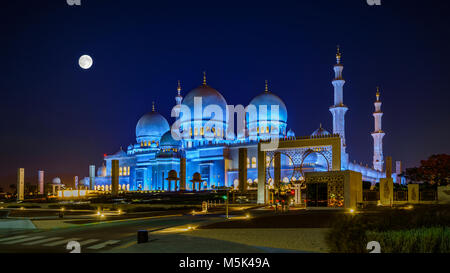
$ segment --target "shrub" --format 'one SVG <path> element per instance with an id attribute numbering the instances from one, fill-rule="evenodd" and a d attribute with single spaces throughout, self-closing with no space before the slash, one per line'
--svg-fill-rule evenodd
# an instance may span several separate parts
<path id="1" fill-rule="evenodd" d="M 57 209 L 64 207 L 65 209 L 82 210 L 96 210 L 97 208 L 92 206 L 88 204 L 51 204 L 53 205 L 48 205 L 48 208 Z"/>
<path id="2" fill-rule="evenodd" d="M 371 237 L 374 236 L 385 236 L 383 241 L 386 246 L 385 252 L 404 252 L 393 247 L 396 245 L 403 247 L 405 252 L 419 252 L 426 251 L 443 252 L 448 251 L 449 240 L 450 212 L 449 206 L 423 206 L 410 210 L 386 208 L 380 208 L 371 213 L 366 213 L 358 214 L 353 216 L 348 214 L 340 215 L 334 220 L 331 228 L 326 237 L 326 242 L 331 252 L 359 253 L 368 251 L 366 249 L 367 242 L 373 240 L 381 242 Z M 443 230 L 441 233 L 435 230 Z"/>
<path id="3" fill-rule="evenodd" d="M 365 252 L 365 247 L 367 243 L 366 232 L 367 224 L 359 220 L 357 216 L 345 215 L 340 219 L 339 219 L 332 224 L 331 232 L 327 233 L 325 240 L 331 252 L 338 253 L 360 253 Z"/>
<path id="4" fill-rule="evenodd" d="M 381 232 L 369 231 L 367 233 L 367 239 L 370 241 L 379 241 L 381 248 L 381 252 L 386 253 L 450 253 L 450 228 L 444 227 L 434 227 L 430 228 L 424 228 L 408 230 L 392 231 Z"/>

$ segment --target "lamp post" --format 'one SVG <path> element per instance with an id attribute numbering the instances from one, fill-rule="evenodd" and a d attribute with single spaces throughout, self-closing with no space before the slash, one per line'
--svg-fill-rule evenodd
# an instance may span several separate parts
<path id="1" fill-rule="evenodd" d="M 225 200 L 226 214 L 226 219 L 229 219 L 228 208 L 229 201 L 228 203 L 229 195 L 229 188 L 227 188 L 226 195 L 221 197 Z"/>

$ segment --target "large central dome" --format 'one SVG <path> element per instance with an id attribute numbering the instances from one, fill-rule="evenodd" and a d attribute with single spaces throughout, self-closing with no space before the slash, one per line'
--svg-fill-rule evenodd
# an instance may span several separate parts
<path id="1" fill-rule="evenodd" d="M 188 93 L 187 93 L 182 102 L 182 104 L 187 106 L 191 111 L 191 118 L 194 117 L 194 98 L 197 97 L 202 99 L 202 111 L 204 111 L 207 106 L 212 105 L 216 105 L 220 107 L 223 112 L 224 121 L 225 119 L 227 102 L 220 92 L 213 88 L 205 84 L 193 89 Z M 195 120 L 204 119 L 211 119 L 209 118 L 203 118 L 200 116 L 195 116 Z"/>

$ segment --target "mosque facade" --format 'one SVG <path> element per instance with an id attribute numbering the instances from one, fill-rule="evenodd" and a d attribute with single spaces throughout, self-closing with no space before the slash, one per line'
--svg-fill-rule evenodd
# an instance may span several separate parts
<path id="1" fill-rule="evenodd" d="M 177 89 L 176 104 L 191 110 L 192 116 L 187 119 L 177 119 L 182 137 L 178 138 L 174 135 L 166 118 L 157 112 L 154 104 L 151 112 L 144 114 L 136 124 L 136 143 L 129 145 L 125 150 L 121 148 L 116 153 L 104 156 L 104 163 L 97 171 L 92 189 L 111 191 L 111 182 L 112 160 L 119 160 L 119 190 L 130 191 L 177 190 L 194 190 L 194 183 L 190 183 L 195 173 L 201 174 L 200 190 L 208 190 L 223 187 L 239 187 L 239 160 L 246 160 L 246 187 L 257 189 L 258 182 L 258 164 L 265 164 L 267 168 L 273 167 L 273 160 L 267 156 L 265 162 L 258 162 L 258 144 L 275 136 L 281 140 L 303 138 L 324 138 L 338 136 L 341 141 L 340 158 L 341 170 L 350 170 L 362 173 L 363 181 L 375 183 L 386 176 L 383 170 L 383 139 L 385 135 L 381 126 L 382 116 L 380 94 L 377 89 L 374 114 L 374 130 L 371 134 L 374 140 L 372 166 L 358 164 L 350 160 L 346 150 L 347 146 L 345 135 L 345 115 L 348 108 L 344 103 L 343 94 L 345 81 L 343 77 L 343 66 L 341 62 L 341 55 L 338 48 L 336 63 L 333 67 L 335 76 L 332 82 L 334 89 L 334 103 L 329 109 L 334 124 L 331 133 L 320 126 L 309 136 L 297 137 L 292 129 L 288 129 L 288 110 L 282 99 L 266 87 L 264 91 L 252 99 L 249 104 L 259 109 L 264 106 L 267 112 L 258 112 L 257 116 L 245 115 L 245 129 L 231 137 L 225 137 L 229 123 L 226 118 L 227 104 L 225 97 L 217 90 L 207 84 L 205 74 L 201 85 L 182 96 L 180 82 Z M 294 163 L 290 157 L 281 157 L 281 178 L 282 182 L 303 181 L 303 172 L 317 172 L 328 171 L 330 164 L 320 150 L 312 148 L 302 160 L 302 173 L 294 172 Z M 224 114 L 223 118 L 219 115 L 206 118 L 195 111 L 195 99 L 201 98 L 203 110 L 212 104 Z M 174 170 L 179 174 L 185 174 L 181 178 L 186 180 L 184 184 L 179 180 L 175 182 L 176 188 L 170 188 L 168 177 L 170 170 Z M 399 169 L 393 175 L 394 181 L 400 184 Z M 245 154 L 240 153 L 241 148 L 246 148 Z M 272 109 L 276 109 L 278 114 L 274 115 Z M 397 169 L 402 165 L 397 161 Z M 271 183 L 270 179 L 265 183 Z"/>

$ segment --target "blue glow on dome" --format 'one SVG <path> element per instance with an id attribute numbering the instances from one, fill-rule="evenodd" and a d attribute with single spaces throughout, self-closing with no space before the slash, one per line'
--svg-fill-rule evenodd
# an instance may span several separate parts
<path id="1" fill-rule="evenodd" d="M 163 134 L 160 141 L 160 146 L 163 147 L 181 147 L 182 143 L 181 140 L 175 140 L 172 135 L 171 130 L 170 130 Z"/>
<path id="2" fill-rule="evenodd" d="M 322 129 L 322 125 L 319 125 L 321 126 L 310 135 L 313 136 L 319 136 L 330 135 L 330 133 L 326 130 L 323 128 Z"/>
<path id="3" fill-rule="evenodd" d="M 281 121 L 285 123 L 287 122 L 287 116 L 288 118 L 287 109 L 285 103 L 276 95 L 270 92 L 265 92 L 258 95 L 251 100 L 250 105 L 254 105 L 257 109 L 259 113 L 260 108 L 258 107 L 266 105 L 267 107 L 267 120 L 275 120 Z M 272 119 L 271 115 L 272 105 L 278 105 L 279 116 L 276 120 L 275 117 Z M 261 119 L 259 116 L 258 114 L 258 118 Z"/>
<path id="4" fill-rule="evenodd" d="M 227 103 L 225 99 L 220 92 L 215 89 L 211 87 L 206 85 L 202 85 L 194 89 L 187 93 L 182 102 L 182 104 L 188 106 L 191 111 L 192 119 L 194 114 L 194 97 L 202 97 L 202 112 L 209 105 L 217 105 L 222 109 L 223 113 L 223 121 L 227 120 L 225 119 L 226 115 Z M 197 120 L 202 119 L 201 117 L 196 116 L 195 119 Z M 208 120 L 211 118 L 203 118 L 204 120 Z"/>
<path id="5" fill-rule="evenodd" d="M 137 124 L 136 128 L 136 132 L 137 142 L 139 142 L 142 140 L 146 140 L 146 138 L 159 140 L 162 135 L 170 129 L 169 125 L 166 119 L 160 114 L 156 112 L 149 112 L 140 118 Z"/>

